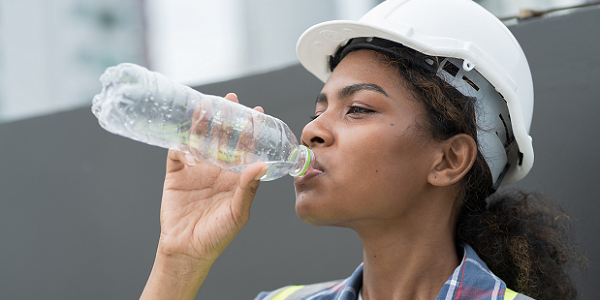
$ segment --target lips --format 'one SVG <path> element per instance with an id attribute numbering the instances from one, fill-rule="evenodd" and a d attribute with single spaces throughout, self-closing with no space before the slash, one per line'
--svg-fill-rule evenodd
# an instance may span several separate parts
<path id="1" fill-rule="evenodd" d="M 315 161 L 309 168 L 306 172 L 306 173 L 299 177 L 295 177 L 294 180 L 295 184 L 300 184 L 308 182 L 311 179 L 324 173 L 323 169 L 317 161 Z"/>

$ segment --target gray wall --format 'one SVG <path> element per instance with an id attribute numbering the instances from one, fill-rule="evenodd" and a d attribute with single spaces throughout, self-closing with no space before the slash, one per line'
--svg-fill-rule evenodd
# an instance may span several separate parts
<path id="1" fill-rule="evenodd" d="M 131 141 L 102 131 L 88 107 L 58 114 L 0 125 L 0 299 L 133 299 L 139 296 L 151 268 L 159 233 L 159 211 L 166 150 Z M 561 17 L 524 22 L 511 28 L 522 44 L 531 64 L 536 92 L 536 101 L 532 129 L 536 159 L 532 172 L 518 186 L 543 192 L 556 199 L 573 217 L 576 236 L 592 263 L 586 273 L 576 274 L 583 299 L 594 299 L 599 293 L 600 261 L 600 194 L 597 169 L 600 165 L 600 85 L 600 9 L 596 8 Z M 295 216 L 293 185 L 289 177 L 261 184 L 249 223 L 215 264 L 201 291 L 202 299 L 252 299 L 256 293 L 293 283 L 300 284 L 347 277 L 361 261 L 361 244 L 351 230 L 331 228 L 315 228 L 304 224 Z M 283 70 L 200 87 L 204 93 L 222 95 L 234 90 L 246 105 L 263 105 L 266 111 L 286 121 L 297 135 L 312 113 L 314 100 L 322 84 L 297 65 Z"/>

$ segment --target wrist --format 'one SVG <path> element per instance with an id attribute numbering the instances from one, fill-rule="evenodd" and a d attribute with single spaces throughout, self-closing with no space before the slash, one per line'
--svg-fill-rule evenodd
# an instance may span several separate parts
<path id="1" fill-rule="evenodd" d="M 177 255 L 164 253 L 159 250 L 156 255 L 153 267 L 150 276 L 140 299 L 194 299 L 200 287 L 208 274 L 214 260 L 203 260 L 184 255 Z"/>
<path id="2" fill-rule="evenodd" d="M 156 257 L 152 271 L 162 276 L 166 276 L 178 279 L 179 280 L 185 280 L 189 278 L 189 280 L 193 280 L 201 276 L 203 269 L 205 269 L 209 270 L 211 266 L 210 264 L 204 268 L 203 268 L 201 264 L 190 260 L 174 259 L 170 257 Z M 203 273 L 209 273 L 207 271 Z"/>
<path id="3" fill-rule="evenodd" d="M 156 255 L 154 265 L 160 272 L 170 276 L 177 277 L 192 276 L 195 274 L 207 273 L 216 259 L 200 258 L 185 254 L 172 252 L 167 250 L 159 244 Z"/>

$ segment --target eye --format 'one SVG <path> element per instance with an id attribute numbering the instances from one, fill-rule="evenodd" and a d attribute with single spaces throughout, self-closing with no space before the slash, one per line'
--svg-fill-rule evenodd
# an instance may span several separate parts
<path id="1" fill-rule="evenodd" d="M 320 116 L 317 114 L 314 115 L 309 117 L 311 121 L 312 121 L 318 118 Z"/>
<path id="2" fill-rule="evenodd" d="M 347 113 L 350 114 L 359 114 L 368 113 L 372 113 L 375 111 L 368 109 L 356 106 L 350 106 Z"/>

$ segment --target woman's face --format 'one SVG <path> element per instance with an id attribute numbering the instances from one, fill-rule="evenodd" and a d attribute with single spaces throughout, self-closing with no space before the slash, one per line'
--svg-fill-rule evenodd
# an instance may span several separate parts
<path id="1" fill-rule="evenodd" d="M 296 210 L 301 219 L 312 225 L 329 225 L 353 227 L 375 221 L 395 220 L 404 217 L 419 206 L 421 196 L 428 187 L 427 176 L 433 165 L 433 155 L 436 145 L 424 130 L 416 126 L 417 120 L 423 117 L 424 109 L 405 87 L 395 67 L 387 65 L 374 51 L 360 50 L 351 53 L 342 60 L 326 83 L 316 102 L 315 120 L 306 125 L 302 133 L 302 142 L 314 151 L 316 158 L 315 169 L 295 181 L 297 199 Z"/>

